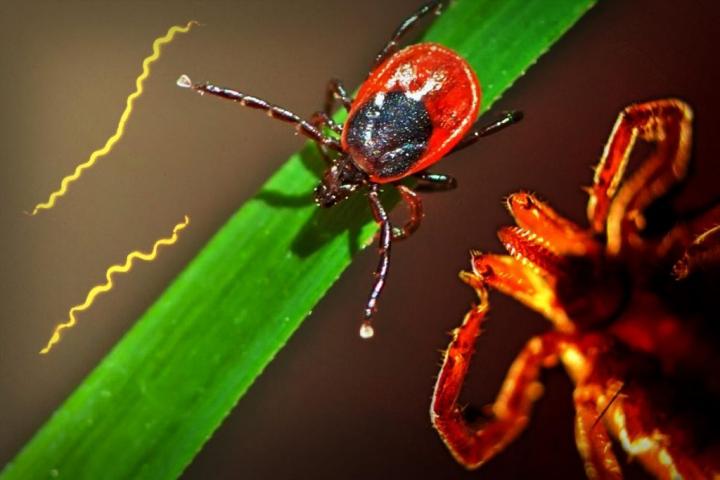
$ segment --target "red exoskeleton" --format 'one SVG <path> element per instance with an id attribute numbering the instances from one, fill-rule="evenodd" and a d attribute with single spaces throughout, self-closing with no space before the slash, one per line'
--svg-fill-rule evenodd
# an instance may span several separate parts
<path id="1" fill-rule="evenodd" d="M 511 194 L 506 203 L 518 226 L 500 228 L 499 237 L 510 255 L 472 253 L 472 273 L 462 272 L 460 278 L 476 290 L 480 300 L 454 332 L 435 387 L 431 410 L 432 422 L 455 458 L 467 468 L 477 468 L 506 447 L 528 424 L 532 406 L 541 393 L 540 370 L 562 363 L 574 384 L 575 438 L 588 478 L 621 479 L 621 468 L 612 449 L 612 437 L 629 456 L 636 459 L 655 477 L 673 479 L 720 478 L 720 401 L 720 325 L 717 310 L 720 279 L 720 205 L 712 206 L 686 219 L 654 218 L 649 211 L 685 177 L 691 149 L 692 113 L 688 105 L 674 98 L 630 105 L 619 116 L 596 170 L 587 208 L 590 228 L 583 228 L 561 216 L 531 193 Z M 553 330 L 530 339 L 514 361 L 496 399 L 479 425 L 466 419 L 457 401 L 488 309 L 488 288 L 499 290 L 542 314 L 552 323 Z M 650 152 L 631 174 L 625 175 L 631 154 L 638 140 L 648 144 Z"/>

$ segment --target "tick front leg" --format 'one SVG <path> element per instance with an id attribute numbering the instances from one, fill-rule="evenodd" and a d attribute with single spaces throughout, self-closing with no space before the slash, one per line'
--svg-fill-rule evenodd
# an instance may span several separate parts
<path id="1" fill-rule="evenodd" d="M 324 135 L 322 131 L 307 121 L 290 111 L 261 99 L 241 92 L 207 83 L 197 84 L 193 84 L 189 77 L 182 75 L 176 84 L 182 87 L 191 89 L 202 95 L 207 94 L 215 96 L 235 102 L 244 107 L 263 111 L 271 118 L 285 122 L 294 126 L 296 132 L 311 139 L 323 146 L 341 153 L 343 153 L 340 143 L 337 139 Z"/>
<path id="2" fill-rule="evenodd" d="M 347 111 L 351 109 L 352 100 L 348 95 L 343 83 L 337 79 L 331 79 L 327 84 L 324 110 L 315 112 L 312 116 L 309 123 L 322 132 L 325 125 L 336 134 L 342 135 L 343 125 L 336 122 L 331 118 L 335 107 L 335 103 L 338 99 Z M 326 162 L 331 163 L 331 159 L 326 145 L 321 142 L 316 142 L 319 149 Z"/>
<path id="3" fill-rule="evenodd" d="M 416 188 L 417 190 L 428 191 L 441 191 L 452 190 L 457 187 L 457 182 L 455 178 L 449 175 L 432 173 L 427 171 L 423 171 L 412 175 L 422 181 Z"/>
<path id="4" fill-rule="evenodd" d="M 519 227 L 544 239 L 547 245 L 551 246 L 553 252 L 560 256 L 594 256 L 601 252 L 601 246 L 595 239 L 592 233 L 574 223 L 558 213 L 549 205 L 532 194 L 522 192 L 509 195 L 506 200 L 507 207 Z"/>
<path id="5" fill-rule="evenodd" d="M 501 116 L 490 123 L 480 123 L 484 121 L 478 121 L 471 129 L 449 153 L 454 153 L 467 147 L 475 143 L 481 138 L 498 132 L 522 120 L 524 114 L 520 111 L 503 112 Z"/>
<path id="6" fill-rule="evenodd" d="M 310 123 L 317 128 L 321 129 L 326 126 L 335 133 L 340 134 L 342 133 L 342 125 L 337 123 L 326 113 L 321 111 L 317 111 L 311 116 Z"/>
<path id="7" fill-rule="evenodd" d="M 325 113 L 328 118 L 332 116 L 335 106 L 335 101 L 340 101 L 345 109 L 349 112 L 352 105 L 352 100 L 342 82 L 338 79 L 331 79 L 328 83 L 326 91 L 326 98 L 323 112 Z M 341 132 L 342 128 L 340 128 L 340 133 Z"/>
<path id="8" fill-rule="evenodd" d="M 373 217 L 380 227 L 378 240 L 379 262 L 374 274 L 374 283 L 365 309 L 363 322 L 360 329 L 360 336 L 365 339 L 371 338 L 374 334 L 372 323 L 373 316 L 377 311 L 377 304 L 380 296 L 385 285 L 389 268 L 392 238 L 392 228 L 387 213 L 382 204 L 379 197 L 379 186 L 375 184 L 370 186 L 368 197 Z"/>
<path id="9" fill-rule="evenodd" d="M 497 397 L 491 408 L 492 417 L 479 427 L 468 422 L 464 416 L 458 400 L 488 307 L 487 291 L 479 289 L 480 303 L 467 314 L 461 326 L 453 332 L 453 338 L 446 353 L 433 395 L 430 413 L 433 424 L 455 459 L 468 469 L 477 468 L 502 450 L 521 433 L 528 421 L 532 406 L 541 393 L 542 388 L 539 382 L 539 375 L 541 368 L 555 363 L 558 349 L 558 338 L 554 332 L 530 340 L 513 363 Z"/>
<path id="10" fill-rule="evenodd" d="M 342 131 L 342 126 L 333 121 L 325 112 L 317 111 L 310 117 L 309 123 L 322 132 L 324 127 L 326 126 L 336 133 L 340 134 Z M 326 163 L 331 164 L 332 160 L 327 146 L 322 143 L 323 142 L 315 142 L 322 156 Z"/>
<path id="11" fill-rule="evenodd" d="M 664 99 L 627 106 L 619 115 L 595 172 L 593 185 L 589 190 L 587 212 L 592 228 L 599 233 L 605 232 L 607 236 L 607 251 L 617 254 L 625 244 L 641 241 L 638 237 L 644 226 L 643 211 L 651 202 L 668 191 L 671 186 L 685 176 L 690 153 L 692 132 L 692 111 L 686 103 L 676 99 Z M 654 150 L 630 178 L 622 182 L 627 165 L 637 139 L 654 144 Z"/>
<path id="12" fill-rule="evenodd" d="M 539 269 L 509 255 L 485 254 L 475 251 L 471 251 L 471 258 L 474 274 L 466 273 L 461 274 L 461 279 L 476 289 L 478 282 L 498 290 L 507 295 L 511 296 L 528 307 L 540 313 L 551 321 L 559 331 L 571 331 L 573 327 L 555 293 L 555 279 Z"/>

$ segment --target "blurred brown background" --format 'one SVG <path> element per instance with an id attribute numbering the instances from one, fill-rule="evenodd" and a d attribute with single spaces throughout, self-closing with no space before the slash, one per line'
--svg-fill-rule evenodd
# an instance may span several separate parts
<path id="1" fill-rule="evenodd" d="M 0 466 L 11 458 L 226 219 L 302 143 L 286 127 L 259 114 L 194 96 L 173 86 L 180 73 L 242 89 L 306 115 L 321 106 L 326 79 L 336 75 L 352 88 L 365 78 L 370 61 L 400 20 L 420 4 L 420 0 L 323 0 L 127 2 L 38 0 L 0 3 L 0 63 L 2 70 L 0 125 L 0 228 Z M 501 250 L 493 232 L 509 220 L 500 199 L 519 188 L 538 192 L 570 217 L 584 222 L 585 186 L 619 109 L 633 101 L 673 95 L 688 100 L 696 110 L 694 195 L 689 207 L 718 194 L 719 168 L 716 134 L 719 102 L 716 50 L 719 5 L 711 0 L 609 0 L 601 2 L 497 104 L 496 109 L 524 109 L 527 118 L 512 130 L 490 138 L 443 163 L 441 170 L 460 179 L 458 191 L 425 197 L 427 220 L 413 239 L 395 248 L 390 282 L 382 300 L 375 340 L 363 343 L 357 336 L 357 319 L 367 293 L 377 254 L 369 249 L 357 259 L 261 377 L 186 472 L 184 478 L 529 478 L 582 478 L 582 470 L 572 442 L 571 386 L 561 370 L 546 374 L 547 389 L 527 433 L 478 473 L 467 473 L 454 463 L 428 422 L 429 399 L 447 332 L 459 322 L 474 296 L 455 276 L 468 264 L 468 249 Z M 512 358 L 529 335 L 548 327 L 539 317 L 496 293 L 489 328 L 481 342 L 464 400 L 480 405 L 491 400 Z M 112 133 L 153 38 L 192 18 L 206 24 L 167 47 L 136 107 L 123 141 L 77 183 L 56 209 L 34 218 L 23 216 Z M 36 354 L 71 305 L 79 303 L 111 264 L 166 233 L 186 212 L 194 221 L 177 246 L 165 250 L 153 265 L 143 264 L 118 281 L 114 292 L 101 298 L 49 357 Z"/>

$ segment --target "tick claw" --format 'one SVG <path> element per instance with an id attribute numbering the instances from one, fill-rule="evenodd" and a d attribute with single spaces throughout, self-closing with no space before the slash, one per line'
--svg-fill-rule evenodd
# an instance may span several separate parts
<path id="1" fill-rule="evenodd" d="M 370 323 L 371 322 L 365 321 L 361 326 L 359 332 L 359 334 L 362 339 L 369 339 L 373 337 L 374 335 L 374 329 Z"/>
<path id="2" fill-rule="evenodd" d="M 192 88 L 193 84 L 190 78 L 190 77 L 185 74 L 182 74 L 178 79 L 176 82 L 177 86 L 178 86 L 182 88 Z"/>

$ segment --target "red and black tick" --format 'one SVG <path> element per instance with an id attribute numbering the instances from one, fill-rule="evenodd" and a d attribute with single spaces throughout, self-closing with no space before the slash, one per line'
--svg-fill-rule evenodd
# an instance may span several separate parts
<path id="1" fill-rule="evenodd" d="M 414 24 L 429 14 L 439 15 L 450 0 L 431 0 L 400 24 L 390 40 L 377 56 L 368 78 L 361 86 L 355 98 L 351 98 L 340 81 L 333 79 L 328 84 L 325 108 L 306 120 L 285 109 L 244 93 L 207 83 L 195 84 L 184 74 L 178 81 L 179 86 L 238 102 L 242 106 L 265 111 L 270 117 L 293 124 L 297 132 L 316 142 L 328 165 L 314 194 L 315 202 L 322 207 L 332 207 L 362 187 L 366 190 L 373 216 L 380 227 L 379 238 L 380 259 L 364 314 L 360 335 L 369 339 L 373 334 L 371 320 L 377 309 L 377 302 L 387 279 L 392 241 L 407 238 L 417 229 L 423 216 L 421 200 L 415 190 L 399 182 L 409 176 L 419 180 L 418 187 L 430 190 L 448 190 L 456 187 L 455 179 L 447 175 L 429 172 L 428 168 L 445 156 L 466 147 L 482 137 L 498 131 L 520 120 L 523 115 L 518 111 L 505 112 L 499 119 L 487 124 L 474 123 L 480 109 L 481 89 L 476 75 L 469 64 L 454 51 L 436 43 L 422 43 L 399 49 L 399 41 Z M 409 208 L 410 218 L 402 227 L 393 227 L 379 197 L 383 184 L 396 187 Z M 337 100 L 349 113 L 344 125 L 335 122 L 330 118 Z"/>

